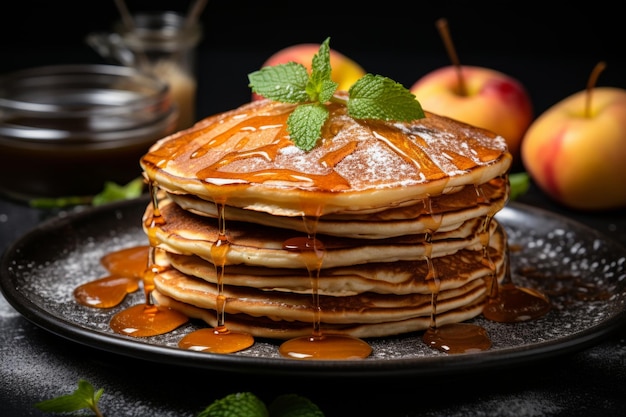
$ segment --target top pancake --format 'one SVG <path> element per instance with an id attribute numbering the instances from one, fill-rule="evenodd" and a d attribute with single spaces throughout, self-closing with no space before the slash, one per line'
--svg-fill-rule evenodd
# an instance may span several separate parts
<path id="1" fill-rule="evenodd" d="M 301 150 L 291 142 L 287 129 L 287 120 L 295 105 L 260 99 L 230 111 L 204 119 L 191 128 L 164 138 L 156 143 L 140 161 L 146 177 L 162 189 L 175 194 L 189 194 L 231 206 L 283 216 L 322 215 L 341 213 L 370 213 L 414 204 L 421 199 L 441 194 L 467 184 L 480 184 L 507 173 L 512 160 L 504 138 L 488 131 L 428 112 L 425 118 L 410 122 L 387 122 L 375 120 L 355 120 L 347 115 L 345 106 L 329 103 L 330 116 L 322 131 L 322 138 L 312 151 Z"/>

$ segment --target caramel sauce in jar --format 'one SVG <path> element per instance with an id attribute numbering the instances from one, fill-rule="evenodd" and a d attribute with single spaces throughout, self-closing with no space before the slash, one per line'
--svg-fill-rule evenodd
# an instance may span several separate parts
<path id="1" fill-rule="evenodd" d="M 17 71 L 0 77 L 0 192 L 17 200 L 93 195 L 101 191 L 107 181 L 124 184 L 142 175 L 137 161 L 156 140 L 174 132 L 178 116 L 178 111 L 164 82 L 129 68 L 111 65 L 53 65 Z"/>

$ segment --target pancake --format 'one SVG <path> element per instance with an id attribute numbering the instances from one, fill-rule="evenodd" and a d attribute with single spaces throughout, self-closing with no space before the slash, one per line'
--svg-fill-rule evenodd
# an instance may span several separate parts
<path id="1" fill-rule="evenodd" d="M 454 230 L 467 220 L 487 215 L 503 207 L 507 197 L 505 181 L 500 177 L 477 186 L 470 185 L 451 192 L 430 198 L 409 206 L 397 207 L 382 211 L 358 215 L 327 215 L 319 218 L 316 225 L 317 233 L 333 236 L 339 236 L 369 239 L 378 239 L 415 234 L 423 234 L 436 222 L 438 232 Z M 231 221 L 245 221 L 262 225 L 306 232 L 305 224 L 300 217 L 277 216 L 266 213 L 225 206 L 225 217 Z M 218 213 L 215 203 L 191 195 L 170 193 L 168 197 L 185 210 L 217 219 Z M 484 201 L 479 203 L 478 195 L 484 196 Z"/>
<path id="2" fill-rule="evenodd" d="M 381 322 L 403 320 L 417 316 L 429 316 L 432 310 L 431 303 L 432 299 L 431 294 L 406 294 L 400 295 L 390 294 L 363 293 L 355 295 L 339 297 L 327 296 L 319 296 L 319 318 L 322 323 L 356 323 Z M 316 316 L 311 296 L 307 294 L 302 294 L 260 290 L 251 288 L 225 285 L 222 294 L 226 299 L 225 311 L 231 314 L 244 313 L 253 316 L 265 316 L 275 320 L 298 321 L 313 323 Z M 161 293 L 188 304 L 215 311 L 218 291 L 217 285 L 183 274 L 173 269 L 155 276 L 155 288 Z M 482 279 L 475 279 L 458 288 L 440 291 L 437 296 L 437 311 L 443 312 L 459 308 L 486 295 L 486 285 Z"/>
<path id="3" fill-rule="evenodd" d="M 314 318 L 319 318 L 322 332 L 346 334 L 358 337 L 379 337 L 426 329 L 430 322 L 432 297 L 430 293 L 401 295 L 365 292 L 357 295 L 339 297 L 319 296 L 319 316 L 317 316 L 310 295 L 269 291 L 225 285 L 222 294 L 227 300 L 225 306 L 229 328 L 236 329 L 233 325 L 243 319 L 250 325 L 245 330 L 258 337 L 287 337 L 310 334 Z M 215 325 L 217 286 L 204 280 L 188 276 L 176 270 L 172 269 L 155 276 L 155 290 L 153 295 L 159 304 L 178 310 L 192 317 L 202 319 L 211 325 Z M 437 323 L 442 324 L 459 320 L 464 321 L 479 315 L 487 292 L 485 279 L 476 278 L 457 288 L 440 291 L 437 296 Z M 495 277 L 500 283 L 504 276 L 504 268 L 499 268 Z M 447 317 L 446 321 L 440 321 L 440 317 Z M 283 330 L 276 334 L 276 329 Z"/>
<path id="4" fill-rule="evenodd" d="M 262 99 L 227 112 L 204 119 L 191 128 L 167 137 L 154 144 L 139 161 L 147 179 L 169 193 L 194 195 L 209 201 L 225 202 L 229 206 L 283 216 L 321 216 L 333 213 L 372 213 L 396 207 L 412 206 L 423 200 L 470 184 L 479 185 L 504 174 L 511 165 L 512 158 L 502 136 L 441 116 L 426 112 L 426 117 L 412 122 L 388 122 L 373 120 L 359 120 L 349 117 L 345 106 L 334 103 L 327 104 L 331 115 L 322 132 L 321 144 L 310 151 L 301 150 L 291 142 L 287 130 L 287 119 L 296 106 Z"/>
<path id="5" fill-rule="evenodd" d="M 225 314 L 225 320 L 228 325 L 229 330 L 251 334 L 257 337 L 285 340 L 296 337 L 311 335 L 312 324 L 308 322 L 274 320 L 267 317 L 257 317 L 244 314 Z M 431 321 L 430 316 L 420 316 L 398 321 L 370 323 L 324 324 L 323 333 L 343 335 L 362 338 L 372 338 L 398 335 L 427 329 Z M 182 302 L 162 294 L 158 290 L 154 290 L 153 295 L 155 302 L 162 306 L 172 308 L 185 314 L 189 317 L 202 320 L 212 327 L 217 325 L 216 311 L 203 308 Z M 485 297 L 482 297 L 460 308 L 435 315 L 437 323 L 442 326 L 447 324 L 463 322 L 478 316 L 482 311 Z"/>
<path id="6" fill-rule="evenodd" d="M 507 234 L 494 218 L 509 198 L 508 173 L 512 160 L 504 139 L 494 133 L 428 112 L 425 118 L 409 122 L 357 120 L 347 115 L 346 106 L 334 102 L 325 104 L 330 112 L 316 147 L 306 152 L 290 141 L 286 121 L 296 105 L 259 100 L 205 119 L 191 128 L 159 140 L 139 161 L 154 196 L 143 215 L 143 229 L 148 234 L 160 267 L 154 278 L 153 300 L 160 305 L 168 306 L 215 327 L 217 306 L 223 307 L 228 328 L 261 337 L 281 339 L 310 335 L 316 324 L 326 333 L 365 337 L 382 337 L 428 329 L 434 313 L 437 325 L 461 322 L 480 315 L 492 284 L 503 280 L 507 267 Z"/>
<path id="7" fill-rule="evenodd" d="M 431 294 L 432 288 L 424 278 L 429 274 L 429 265 L 425 260 L 413 261 L 381 262 L 342 267 L 321 269 L 316 279 L 317 293 L 321 295 L 344 296 L 368 292 L 383 294 Z M 311 276 L 307 269 L 288 269 L 255 267 L 244 265 L 233 265 L 224 269 L 223 279 L 228 285 L 254 288 L 266 291 L 276 291 L 312 294 Z M 480 278 L 489 279 L 492 273 L 492 268 L 485 264 L 482 250 L 476 251 L 462 249 L 453 255 L 435 258 L 431 260 L 438 279 L 439 290 L 447 290 L 459 287 L 472 280 Z M 218 280 L 217 270 L 214 264 L 195 255 L 182 255 L 169 252 L 158 252 L 164 259 L 163 264 L 167 264 L 184 274 L 202 279 L 215 284 Z M 496 269 L 501 269 L 505 261 L 503 246 L 506 238 L 499 228 L 490 241 L 489 258 Z"/>
<path id="8" fill-rule="evenodd" d="M 432 243 L 425 243 L 425 235 L 410 235 L 384 239 L 358 239 L 333 236 L 316 235 L 317 240 L 323 244 L 324 254 L 322 269 L 335 267 L 377 262 L 390 262 L 404 260 L 423 260 L 427 255 L 433 258 L 452 254 L 462 249 L 481 250 L 483 246 L 483 238 L 479 232 L 483 226 L 483 219 L 479 217 L 465 222 L 458 228 L 452 231 L 432 233 Z M 154 236 L 158 248 L 181 254 L 193 254 L 210 261 L 212 258 L 211 249 L 218 239 L 219 231 L 218 220 L 189 213 L 165 197 L 159 201 L 159 209 L 163 223 L 155 225 L 151 224 L 153 206 L 148 205 L 144 218 L 144 228 Z M 228 237 L 230 242 L 229 249 L 225 255 L 225 265 L 241 264 L 274 268 L 305 268 L 301 254 L 296 251 L 285 250 L 282 245 L 289 239 L 303 235 L 289 230 L 273 228 L 242 222 L 227 221 Z M 486 233 L 493 234 L 497 225 L 494 220 Z"/>

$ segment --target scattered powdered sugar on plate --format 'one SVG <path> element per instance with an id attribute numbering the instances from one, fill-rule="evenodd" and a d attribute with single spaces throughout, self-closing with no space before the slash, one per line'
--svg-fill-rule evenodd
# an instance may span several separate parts
<path id="1" fill-rule="evenodd" d="M 242 368 L 273 372 L 280 369 L 287 372 L 298 369 L 345 372 L 437 373 L 442 361 L 448 361 L 459 369 L 475 366 L 501 365 L 512 359 L 525 360 L 577 349 L 588 345 L 612 328 L 624 315 L 626 299 L 626 254 L 621 246 L 576 223 L 520 205 L 508 205 L 496 217 L 506 230 L 511 248 L 511 265 L 513 281 L 518 285 L 534 288 L 549 294 L 554 309 L 536 321 L 512 324 L 490 322 L 480 316 L 470 322 L 484 326 L 492 340 L 492 347 L 489 351 L 460 355 L 450 355 L 430 348 L 421 341 L 421 333 L 369 340 L 373 350 L 372 355 L 364 360 L 351 362 L 297 361 L 280 357 L 278 350 L 279 341 L 258 340 L 251 348 L 231 355 L 220 355 L 180 350 L 176 344 L 183 335 L 205 325 L 193 321 L 168 334 L 146 338 L 134 338 L 116 334 L 108 327 L 109 319 L 117 312 L 144 301 L 142 289 L 129 295 L 121 305 L 110 309 L 94 309 L 78 305 L 73 299 L 73 289 L 79 285 L 105 276 L 106 272 L 99 259 L 111 251 L 148 243 L 141 226 L 144 201 L 108 210 L 102 210 L 53 222 L 24 239 L 9 256 L 8 271 L 2 271 L 2 284 L 10 303 L 40 326 L 95 347 L 128 355 L 179 364 L 188 361 L 190 365 L 212 369 L 237 369 L 237 361 L 241 361 Z M 550 412 L 550 404 L 545 404 L 544 412 Z M 10 311 L 0 310 L 4 314 L 14 314 Z"/>

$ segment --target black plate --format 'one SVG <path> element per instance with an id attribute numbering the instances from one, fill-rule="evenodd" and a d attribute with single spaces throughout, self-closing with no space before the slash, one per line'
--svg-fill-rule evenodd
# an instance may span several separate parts
<path id="1" fill-rule="evenodd" d="M 514 324 L 493 323 L 479 317 L 471 321 L 486 328 L 493 342 L 492 349 L 483 352 L 452 355 L 433 350 L 423 344 L 419 333 L 395 337 L 368 340 L 374 349 L 370 358 L 354 361 L 303 361 L 279 357 L 276 341 L 259 340 L 249 350 L 227 355 L 214 354 L 178 349 L 177 343 L 181 336 L 203 324 L 190 323 L 166 335 L 139 339 L 113 333 L 108 325 L 111 316 L 120 310 L 143 301 L 143 291 L 132 294 L 118 307 L 104 310 L 87 308 L 74 302 L 72 291 L 79 284 L 105 276 L 105 271 L 99 263 L 101 256 L 114 250 L 147 243 L 147 239 L 141 229 L 141 217 L 148 200 L 140 198 L 84 211 L 46 221 L 14 243 L 3 256 L 0 272 L 0 288 L 11 305 L 29 320 L 48 331 L 82 344 L 131 357 L 189 367 L 242 372 L 331 376 L 445 375 L 477 369 L 510 366 L 578 350 L 594 344 L 623 322 L 626 317 L 626 249 L 590 228 L 550 212 L 513 202 L 498 213 L 497 218 L 506 229 L 512 249 L 511 260 L 514 282 L 549 292 L 555 308 L 537 321 Z"/>

